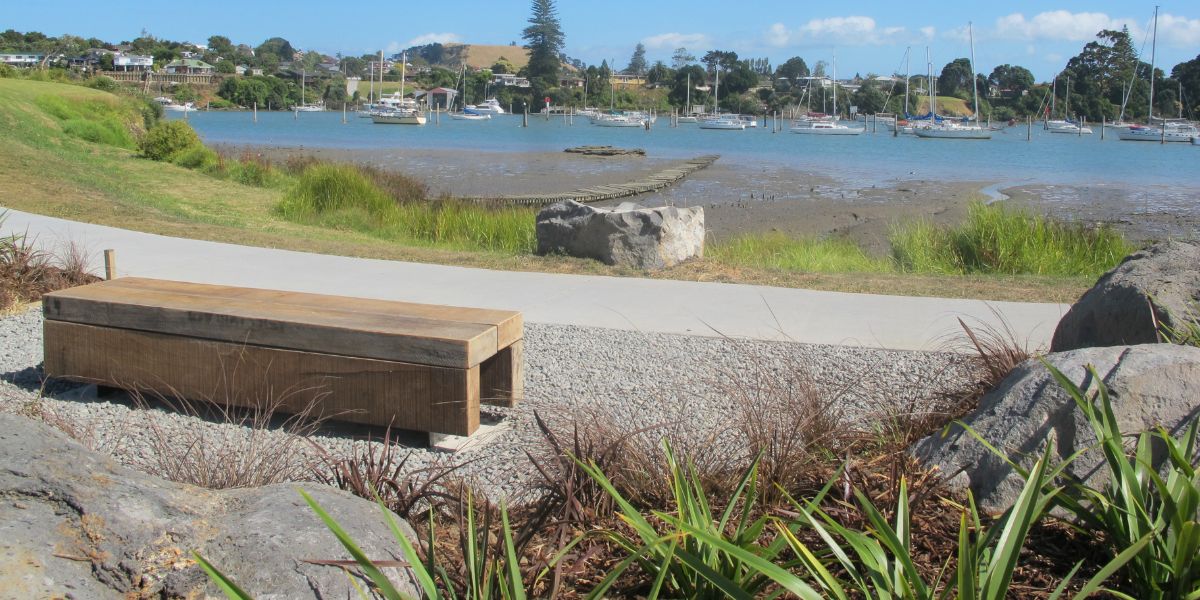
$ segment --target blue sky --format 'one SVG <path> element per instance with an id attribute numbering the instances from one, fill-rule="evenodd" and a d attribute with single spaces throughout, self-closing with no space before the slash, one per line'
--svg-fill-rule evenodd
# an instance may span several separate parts
<path id="1" fill-rule="evenodd" d="M 946 2 L 863 0 L 856 3 L 760 1 L 745 4 L 713 1 L 558 0 L 557 4 L 567 42 L 566 54 L 592 64 L 607 59 L 624 68 L 637 42 L 646 44 L 649 60 L 668 60 L 673 50 L 682 45 L 698 56 L 711 49 L 733 50 L 743 57 L 769 57 L 774 65 L 797 55 L 811 64 L 837 56 L 839 75 L 902 72 L 905 47 L 913 47 L 912 72 L 925 72 L 925 46 L 929 46 L 937 69 L 954 58 L 968 55 L 967 21 L 974 21 L 977 70 L 986 73 L 1000 63 L 1018 64 L 1031 69 L 1039 80 L 1048 80 L 1101 29 L 1127 24 L 1140 46 L 1154 11 L 1154 3 L 1109 0 L 1015 1 L 990 3 L 990 7 L 948 9 Z M 530 11 L 529 0 L 430 2 L 352 2 L 209 0 L 202 2 L 137 2 L 117 0 L 102 2 L 46 0 L 39 2 L 13 2 L 4 9 L 0 29 L 37 30 L 50 35 L 70 33 L 116 41 L 137 37 L 143 29 L 160 37 L 201 43 L 215 33 L 252 46 L 275 34 L 287 38 L 296 47 L 331 53 L 357 54 L 433 41 L 496 44 L 518 43 Z M 1157 65 L 1167 68 L 1200 55 L 1200 1 L 1162 3 L 1160 10 Z"/>

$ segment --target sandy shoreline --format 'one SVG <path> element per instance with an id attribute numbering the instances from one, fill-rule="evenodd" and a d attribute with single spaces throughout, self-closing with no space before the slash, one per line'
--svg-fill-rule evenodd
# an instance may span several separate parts
<path id="1" fill-rule="evenodd" d="M 830 175 L 776 167 L 755 167 L 720 161 L 665 190 L 628 199 L 644 205 L 704 206 L 708 228 L 717 239 L 742 233 L 778 231 L 795 236 L 843 236 L 878 254 L 888 253 L 887 234 L 895 224 L 918 219 L 943 224 L 961 223 L 971 200 L 995 200 L 982 190 L 995 190 L 1009 198 L 1000 201 L 1065 220 L 1114 225 L 1136 243 L 1159 239 L 1195 237 L 1200 229 L 1200 206 L 1191 190 L 1105 185 L 1066 185 L 1026 184 L 1005 188 L 1004 182 L 915 179 L 863 186 Z M 631 182 L 680 161 L 653 157 L 594 157 L 555 152 L 513 153 L 436 150 L 407 148 L 372 150 L 295 147 L 223 147 L 228 153 L 257 152 L 279 161 L 299 154 L 337 161 L 356 162 L 404 172 L 425 181 L 433 194 L 461 196 L 553 193 L 608 183 Z"/>

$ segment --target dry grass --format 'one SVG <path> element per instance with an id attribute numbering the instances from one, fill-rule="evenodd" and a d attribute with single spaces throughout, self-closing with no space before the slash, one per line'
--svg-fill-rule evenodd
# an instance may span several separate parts
<path id="1" fill-rule="evenodd" d="M 71 243 L 58 252 L 50 252 L 38 247 L 34 240 L 22 233 L 0 238 L 0 311 L 5 311 L 19 305 L 39 300 L 45 293 L 98 281 L 98 277 L 88 272 L 89 258 L 81 246 Z M 0 212 L 0 225 L 5 216 Z"/>

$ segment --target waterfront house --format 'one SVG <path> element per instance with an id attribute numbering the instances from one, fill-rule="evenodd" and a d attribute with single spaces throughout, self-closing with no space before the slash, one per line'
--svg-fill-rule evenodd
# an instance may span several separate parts
<path id="1" fill-rule="evenodd" d="M 496 85 L 507 86 L 512 86 L 522 88 L 530 88 L 530 83 L 528 79 L 523 77 L 519 77 L 514 74 L 509 74 L 493 74 L 492 83 Z"/>
<path id="2" fill-rule="evenodd" d="M 198 59 L 178 59 L 166 65 L 165 69 L 168 74 L 189 74 L 210 75 L 215 73 L 215 66 Z"/>
<path id="3" fill-rule="evenodd" d="M 442 87 L 438 87 L 428 91 L 428 103 L 431 108 L 442 109 L 448 109 L 453 106 L 457 93 L 455 90 Z"/>
<path id="4" fill-rule="evenodd" d="M 21 53 L 0 54 L 0 63 L 14 67 L 24 68 L 38 66 L 45 58 L 45 54 Z"/>
<path id="5" fill-rule="evenodd" d="M 624 89 L 643 86 L 647 83 L 643 75 L 623 73 L 615 73 L 611 75 L 611 84 L 617 88 Z"/>
<path id="6" fill-rule="evenodd" d="M 142 55 L 119 53 L 113 54 L 113 71 L 149 71 L 153 69 L 153 57 L 148 55 Z"/>

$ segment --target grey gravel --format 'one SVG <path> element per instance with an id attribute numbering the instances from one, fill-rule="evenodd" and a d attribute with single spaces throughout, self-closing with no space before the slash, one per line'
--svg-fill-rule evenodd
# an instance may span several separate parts
<path id="1" fill-rule="evenodd" d="M 493 495 L 518 495 L 539 478 L 524 451 L 539 455 L 546 449 L 533 415 L 540 414 L 558 430 L 567 431 L 575 421 L 588 428 L 598 423 L 627 432 L 652 427 L 643 437 L 670 436 L 679 443 L 703 444 L 709 451 L 737 454 L 743 438 L 736 428 L 740 397 L 764 396 L 767 391 L 806 385 L 842 416 L 845 426 L 865 425 L 873 416 L 898 407 L 932 406 L 945 391 L 959 388 L 971 380 L 975 368 L 967 356 L 948 352 L 917 352 L 657 334 L 561 325 L 525 324 L 526 396 L 516 408 L 483 407 L 483 421 L 506 425 L 506 430 L 493 440 L 452 455 L 423 448 L 424 436 L 400 436 L 405 452 L 412 451 L 409 468 L 467 462 L 459 472 Z M 192 441 L 198 434 L 209 442 L 249 435 L 247 428 L 210 421 L 160 407 L 140 407 L 121 394 L 104 400 L 85 393 L 90 388 L 63 381 L 42 382 L 42 315 L 35 309 L 0 319 L 0 410 L 40 417 L 72 434 L 81 442 L 135 468 L 155 472 L 164 437 Z M 328 425 L 311 438 L 334 457 L 345 455 L 368 434 L 378 440 L 381 430 L 345 425 Z M 311 452 L 298 452 L 297 460 L 312 459 Z"/>

